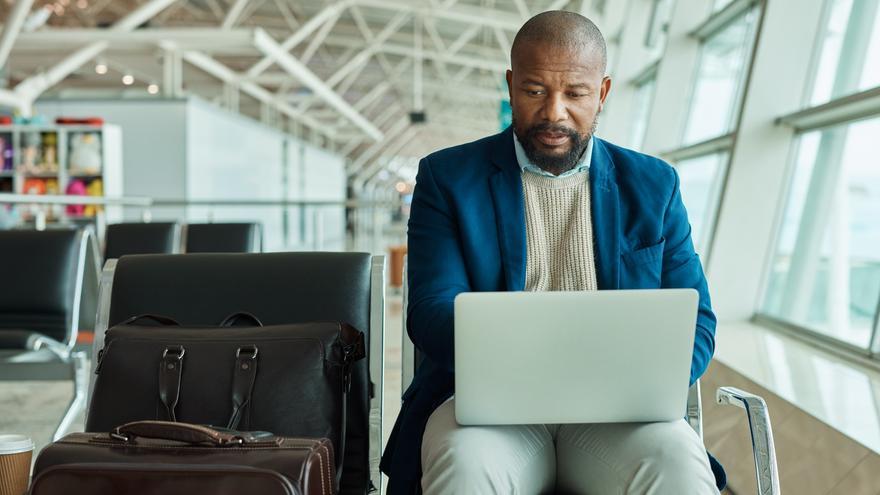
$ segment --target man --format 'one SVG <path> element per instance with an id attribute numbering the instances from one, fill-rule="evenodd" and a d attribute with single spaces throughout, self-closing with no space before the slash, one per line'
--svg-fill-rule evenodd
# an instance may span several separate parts
<path id="1" fill-rule="evenodd" d="M 592 136 L 612 82 L 605 74 L 606 58 L 605 40 L 592 22 L 577 14 L 552 10 L 527 20 L 514 39 L 507 79 L 514 119 L 512 127 L 500 134 L 432 154 L 421 161 L 409 222 L 409 335 L 425 358 L 408 390 L 383 460 L 383 471 L 390 475 L 389 493 L 464 494 L 514 493 L 675 494 L 718 493 L 702 442 L 685 421 L 658 423 L 460 427 L 454 418 L 453 301 L 457 294 L 469 291 L 530 290 L 593 290 L 683 287 L 694 288 L 701 294 L 690 380 L 697 381 L 713 355 L 715 322 L 700 261 L 694 252 L 676 171 L 660 160 L 612 145 Z"/>

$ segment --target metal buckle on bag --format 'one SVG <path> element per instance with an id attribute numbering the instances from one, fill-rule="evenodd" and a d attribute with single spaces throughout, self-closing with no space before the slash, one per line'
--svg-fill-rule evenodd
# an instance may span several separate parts
<path id="1" fill-rule="evenodd" d="M 185 354 L 185 348 L 182 346 L 176 346 L 172 347 L 166 347 L 163 352 L 162 359 L 165 359 L 169 353 L 173 353 L 178 360 L 182 359 Z"/>
<path id="2" fill-rule="evenodd" d="M 258 348 L 254 345 L 251 345 L 238 348 L 236 352 L 236 358 L 239 358 L 243 351 L 253 353 L 249 358 L 254 359 L 258 356 Z"/>

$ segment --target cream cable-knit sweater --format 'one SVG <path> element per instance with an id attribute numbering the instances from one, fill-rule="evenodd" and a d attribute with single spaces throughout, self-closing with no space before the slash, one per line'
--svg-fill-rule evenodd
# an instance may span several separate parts
<path id="1" fill-rule="evenodd" d="M 595 267 L 588 170 L 563 178 L 543 176 L 524 170 L 522 176 L 526 222 L 527 256 L 525 289 L 531 291 L 552 291 L 597 290 Z"/>

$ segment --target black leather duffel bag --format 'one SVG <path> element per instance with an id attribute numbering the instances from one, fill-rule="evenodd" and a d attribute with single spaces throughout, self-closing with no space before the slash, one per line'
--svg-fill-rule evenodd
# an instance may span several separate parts
<path id="1" fill-rule="evenodd" d="M 163 420 L 218 426 L 235 430 L 262 430 L 286 437 L 330 438 L 338 459 L 345 458 L 346 401 L 350 390 L 353 363 L 365 357 L 364 334 L 347 324 L 332 322 L 261 326 L 255 317 L 245 314 L 244 318 L 252 321 L 256 326 L 230 326 L 243 315 L 239 314 L 225 320 L 220 327 L 181 327 L 168 318 L 150 315 L 133 318 L 108 330 L 103 349 L 98 353 L 97 375 L 86 422 L 88 432 L 107 432 L 118 425 L 141 420 Z M 342 462 L 337 465 L 337 482 L 341 476 Z"/>
<path id="2" fill-rule="evenodd" d="M 237 431 L 220 431 L 196 425 L 174 422 L 144 421 L 123 425 L 108 433 L 73 433 L 45 447 L 36 460 L 31 495 L 87 494 L 92 495 L 113 495 L 123 493 L 128 495 L 157 494 L 169 495 L 258 493 L 262 495 L 331 495 L 335 493 L 333 448 L 328 439 L 291 438 Z"/>

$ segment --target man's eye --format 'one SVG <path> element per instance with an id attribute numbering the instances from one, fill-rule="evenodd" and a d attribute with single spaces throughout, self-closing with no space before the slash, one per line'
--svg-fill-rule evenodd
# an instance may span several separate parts
<path id="1" fill-rule="evenodd" d="M 541 90 L 527 90 L 527 94 L 531 96 L 539 96 L 543 94 L 543 91 Z"/>
<path id="2" fill-rule="evenodd" d="M 585 93 L 569 93 L 569 96 L 573 98 L 581 98 L 587 96 Z"/>

